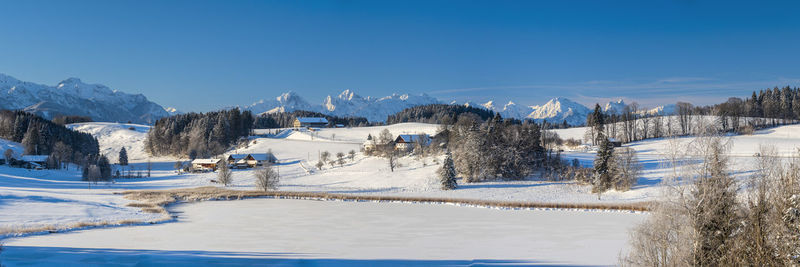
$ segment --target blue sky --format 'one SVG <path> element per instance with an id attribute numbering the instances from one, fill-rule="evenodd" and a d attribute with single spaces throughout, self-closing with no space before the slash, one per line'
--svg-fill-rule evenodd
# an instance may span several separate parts
<path id="1" fill-rule="evenodd" d="M 316 104 L 325 96 L 350 88 L 361 95 L 384 96 L 394 92 L 416 94 L 426 93 L 443 100 L 512 101 L 523 104 L 540 104 L 553 97 L 568 97 L 585 104 L 621 97 L 637 101 L 644 106 L 685 100 L 700 104 L 719 102 L 730 96 L 747 96 L 752 90 L 775 86 L 800 85 L 800 23 L 798 2 L 732 1 L 299 1 L 0 1 L 0 71 L 23 80 L 52 85 L 68 77 L 79 77 L 85 82 L 104 84 L 130 93 L 142 93 L 157 103 L 185 110 L 204 111 L 227 106 L 248 104 L 292 89 Z"/>

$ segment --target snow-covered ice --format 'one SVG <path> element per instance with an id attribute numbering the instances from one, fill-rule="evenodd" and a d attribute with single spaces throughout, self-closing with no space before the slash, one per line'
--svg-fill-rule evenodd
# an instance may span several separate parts
<path id="1" fill-rule="evenodd" d="M 601 265 L 615 265 L 619 251 L 626 246 L 627 230 L 646 217 L 640 213 L 620 212 L 582 211 L 503 210 L 454 206 L 450 205 L 265 199 L 250 199 L 235 201 L 212 201 L 178 205 L 172 209 L 179 214 L 178 222 L 157 225 L 86 230 L 54 235 L 47 235 L 8 240 L 3 253 L 3 263 L 11 266 L 32 263 L 41 264 L 190 265 L 265 265 L 269 264 L 318 265 L 429 265 L 440 266 L 467 265 L 471 263 Z"/>

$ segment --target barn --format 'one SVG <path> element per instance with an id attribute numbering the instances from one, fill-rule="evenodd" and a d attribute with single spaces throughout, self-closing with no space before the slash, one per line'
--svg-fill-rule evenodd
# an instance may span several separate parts
<path id="1" fill-rule="evenodd" d="M 318 117 L 297 117 L 294 122 L 293 125 L 294 128 L 322 128 L 327 127 L 329 123 L 327 119 L 326 118 Z"/>
<path id="2" fill-rule="evenodd" d="M 430 145 L 430 137 L 426 134 L 407 134 L 403 135 L 400 135 L 396 138 L 395 143 L 395 150 L 409 150 L 413 149 L 413 148 L 416 143 L 420 143 L 424 146 Z"/>
<path id="3" fill-rule="evenodd" d="M 220 164 L 224 164 L 222 159 L 196 159 L 191 162 L 193 171 L 215 171 L 219 165 Z"/>

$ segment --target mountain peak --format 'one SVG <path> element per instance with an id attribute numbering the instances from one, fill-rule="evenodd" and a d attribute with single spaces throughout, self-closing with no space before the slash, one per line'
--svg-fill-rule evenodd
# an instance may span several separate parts
<path id="1" fill-rule="evenodd" d="M 351 101 L 352 100 L 355 98 L 362 98 L 350 89 L 345 89 L 347 90 L 342 91 L 338 96 L 339 99 Z"/>
<path id="2" fill-rule="evenodd" d="M 543 105 L 530 107 L 534 110 L 526 117 L 536 120 L 546 120 L 557 123 L 564 121 L 571 125 L 581 125 L 585 123 L 586 117 L 591 111 L 586 107 L 567 98 L 557 97 L 550 100 Z"/>
<path id="3" fill-rule="evenodd" d="M 624 110 L 626 106 L 626 104 L 623 99 L 619 99 L 615 101 L 609 101 L 603 108 L 603 112 L 611 114 L 621 114 Z"/>
<path id="4" fill-rule="evenodd" d="M 0 74 L 0 91 L 6 92 L 0 95 L 0 108 L 24 110 L 48 118 L 60 115 L 72 115 L 87 116 L 96 121 L 134 121 L 138 123 L 151 123 L 157 119 L 170 115 L 161 106 L 148 100 L 142 94 L 129 94 L 111 90 L 106 86 L 98 84 L 87 84 L 74 77 L 66 79 L 53 86 L 21 81 L 4 74 Z"/>

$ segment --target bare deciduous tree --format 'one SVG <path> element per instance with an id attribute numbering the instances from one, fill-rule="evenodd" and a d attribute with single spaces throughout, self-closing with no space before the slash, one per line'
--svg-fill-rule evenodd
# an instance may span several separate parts
<path id="1" fill-rule="evenodd" d="M 218 182 L 227 187 L 228 185 L 232 184 L 233 180 L 233 175 L 232 171 L 228 166 L 227 162 L 223 162 L 219 167 L 218 172 Z"/>
<path id="2" fill-rule="evenodd" d="M 279 181 L 279 176 L 277 172 L 273 168 L 271 164 L 266 163 L 266 164 L 255 171 L 254 173 L 256 180 L 256 187 L 264 191 L 277 189 Z"/>

